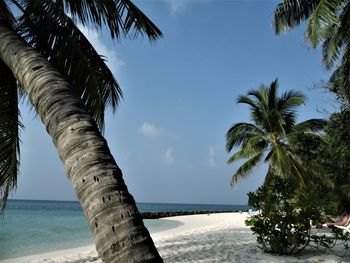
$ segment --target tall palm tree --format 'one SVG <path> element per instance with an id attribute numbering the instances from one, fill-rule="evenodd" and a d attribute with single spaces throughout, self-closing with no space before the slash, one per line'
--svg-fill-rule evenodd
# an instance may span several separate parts
<path id="1" fill-rule="evenodd" d="M 135 202 L 123 180 L 122 173 L 111 154 L 106 141 L 102 136 L 105 108 L 109 106 L 115 109 L 121 96 L 119 85 L 104 62 L 78 28 L 74 22 L 78 21 L 84 25 L 92 24 L 99 29 L 107 26 L 112 38 L 119 38 L 123 35 L 145 34 L 153 41 L 162 35 L 159 29 L 129 0 L 72 1 L 26 0 L 0 0 L 0 179 L 0 194 L 3 199 L 0 208 L 4 209 L 8 195 L 16 185 L 19 163 L 19 134 L 22 125 L 19 120 L 18 96 L 27 96 L 44 124 L 54 143 L 86 216 L 95 240 L 97 251 L 104 262 L 163 262 L 159 255 L 136 207 Z M 13 14 L 13 9 L 22 14 L 16 18 Z"/>
<path id="2" fill-rule="evenodd" d="M 297 0 L 285 0 L 278 4 L 275 10 L 274 19 L 275 30 L 277 34 L 284 32 L 298 25 L 303 21 L 307 20 L 308 24 L 306 33 L 306 37 L 311 43 L 314 48 L 322 42 L 323 61 L 327 68 L 331 69 L 334 65 L 338 65 L 330 80 L 336 93 L 343 99 L 348 106 L 350 105 L 350 15 L 350 2 L 347 0 L 309 0 L 305 1 Z"/>
<path id="3" fill-rule="evenodd" d="M 253 169 L 263 160 L 269 164 L 267 176 L 271 175 L 290 176 L 297 176 L 303 183 L 307 173 L 303 167 L 302 163 L 293 151 L 292 143 L 301 133 L 305 134 L 307 133 L 317 135 L 313 133 L 321 129 L 326 122 L 320 119 L 312 119 L 296 124 L 296 119 L 295 108 L 304 103 L 305 98 L 303 94 L 293 90 L 285 92 L 282 96 L 278 97 L 278 82 L 276 78 L 268 87 L 262 84 L 258 89 L 249 91 L 247 95 L 238 97 L 237 102 L 249 105 L 251 119 L 254 123 L 236 123 L 229 129 L 226 135 L 226 148 L 229 153 L 235 146 L 241 148 L 228 159 L 229 164 L 242 160 L 246 160 L 236 171 L 232 177 L 232 184 L 236 184 L 238 180 L 250 175 Z"/>

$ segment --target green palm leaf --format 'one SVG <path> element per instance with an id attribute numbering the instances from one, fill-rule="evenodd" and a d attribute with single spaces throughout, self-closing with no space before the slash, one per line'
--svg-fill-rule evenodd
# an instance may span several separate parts
<path id="1" fill-rule="evenodd" d="M 334 72 L 330 80 L 330 90 L 335 92 L 341 102 L 347 107 L 350 103 L 350 93 L 349 89 L 350 83 L 349 75 L 350 71 L 350 34 L 349 30 L 350 26 L 350 2 L 343 0 L 310 0 L 306 1 L 296 0 L 286 0 L 277 5 L 274 16 L 275 29 L 277 34 L 293 27 L 305 20 L 309 19 L 306 35 L 312 44 L 314 48 L 322 41 L 322 54 L 323 62 L 329 70 L 340 62 L 338 67 Z"/>
<path id="2" fill-rule="evenodd" d="M 269 159 L 270 163 L 271 166 L 277 175 L 286 176 L 293 176 L 297 177 L 302 184 L 305 184 L 305 179 L 307 175 L 307 173 L 304 168 L 301 162 L 287 150 L 287 146 L 285 145 L 277 145 L 279 146 L 274 146 L 273 153 Z"/>
<path id="3" fill-rule="evenodd" d="M 303 132 L 315 132 L 322 131 L 327 123 L 328 123 L 328 121 L 323 119 L 310 119 L 303 122 L 301 122 L 293 126 L 293 131 L 296 132 L 302 133 Z"/>
<path id="4" fill-rule="evenodd" d="M 284 92 L 281 97 L 277 99 L 277 109 L 283 113 L 285 114 L 290 112 L 292 111 L 297 107 L 304 104 L 306 99 L 305 95 L 300 92 L 294 90 L 290 90 L 285 92 Z"/>
<path id="5" fill-rule="evenodd" d="M 252 124 L 248 123 L 237 123 L 232 126 L 228 131 L 226 135 L 226 147 L 227 151 L 231 151 L 233 147 L 241 145 L 243 143 L 250 138 L 257 135 L 264 135 L 264 132 L 256 126 Z"/>
<path id="6" fill-rule="evenodd" d="M 267 105 L 270 111 L 271 110 L 276 108 L 276 102 L 278 86 L 278 80 L 276 79 L 270 84 L 270 88 L 268 90 L 268 98 Z"/>
<path id="7" fill-rule="evenodd" d="M 231 185 L 235 185 L 238 181 L 239 179 L 243 179 L 250 175 L 251 171 L 256 167 L 261 160 L 263 156 L 263 152 L 262 152 L 254 154 L 249 160 L 248 160 L 242 165 L 241 165 L 233 175 L 231 181 Z"/>
<path id="8" fill-rule="evenodd" d="M 235 153 L 228 159 L 227 163 L 229 164 L 241 159 L 245 159 L 249 158 L 258 153 L 264 152 L 266 149 L 269 143 L 266 137 L 259 134 L 258 134 L 246 140 L 243 144 L 240 150 Z"/>
<path id="9" fill-rule="evenodd" d="M 316 47 L 322 37 L 323 38 L 325 35 L 325 31 L 328 26 L 335 25 L 339 25 L 339 20 L 337 14 L 339 12 L 339 8 L 343 1 L 344 0 L 320 0 L 313 12 L 309 20 L 308 24 L 307 33 L 307 37 L 311 42 L 314 48 Z"/>
<path id="10" fill-rule="evenodd" d="M 110 106 L 115 110 L 122 95 L 120 88 L 112 73 L 106 65 L 103 58 L 98 54 L 86 38 L 75 25 L 71 19 L 64 14 L 56 15 L 54 10 L 40 10 L 40 7 L 35 4 L 27 9 L 29 9 L 31 16 L 23 15 L 20 29 L 22 34 L 26 35 L 29 42 L 54 65 L 66 78 L 72 85 L 77 95 L 82 98 L 88 111 L 94 118 L 102 132 L 104 125 L 104 112 L 106 107 Z"/>
<path id="11" fill-rule="evenodd" d="M 82 0 L 78 1 L 74 0 L 65 0 L 63 1 L 57 1 L 61 6 L 63 8 L 74 17 L 77 17 L 83 25 L 87 25 L 91 23 L 97 27 L 107 26 L 110 32 L 112 38 L 120 38 L 122 34 L 130 34 L 135 37 L 139 34 L 147 36 L 150 40 L 155 40 L 162 36 L 161 32 L 145 14 L 140 10 L 129 0 L 104 0 L 94 1 Z M 42 1 L 47 4 L 54 4 L 50 1 Z M 38 0 L 31 0 L 36 1 Z"/>
<path id="12" fill-rule="evenodd" d="M 19 156 L 20 152 L 19 137 L 19 129 L 23 126 L 19 120 L 19 112 L 17 104 L 18 102 L 16 81 L 11 72 L 6 65 L 0 62 L 0 120 L 1 118 L 0 127 L 0 196 L 2 200 L 0 203 L 0 215 L 5 208 L 7 199 L 10 192 L 16 187 L 17 181 L 17 177 L 19 173 Z"/>
<path id="13" fill-rule="evenodd" d="M 322 58 L 324 63 L 327 68 L 327 69 L 331 69 L 336 61 L 338 60 L 341 54 L 344 41 L 343 37 L 340 33 L 340 26 L 337 24 L 328 27 L 325 31 L 325 39 L 322 45 Z"/>
<path id="14" fill-rule="evenodd" d="M 350 102 L 350 91 L 349 86 L 350 88 L 350 40 L 346 45 L 344 54 L 342 58 L 340 71 L 341 75 L 341 78 L 340 76 L 342 90 L 346 97 L 348 102 Z"/>
<path id="15" fill-rule="evenodd" d="M 320 0 L 284 0 L 283 2 L 278 4 L 275 10 L 274 15 L 274 23 L 276 35 L 289 30 L 294 27 L 298 25 L 302 22 L 310 17 L 312 13 L 315 9 L 319 1 Z"/>

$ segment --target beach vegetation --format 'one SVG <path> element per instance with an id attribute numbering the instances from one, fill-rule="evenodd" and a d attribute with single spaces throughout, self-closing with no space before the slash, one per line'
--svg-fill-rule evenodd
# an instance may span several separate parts
<path id="1" fill-rule="evenodd" d="M 268 187 L 262 186 L 255 192 L 248 193 L 248 204 L 260 211 L 246 220 L 246 225 L 250 226 L 252 231 L 257 237 L 257 242 L 265 252 L 281 254 L 297 254 L 304 250 L 307 246 L 312 246 L 316 248 L 326 248 L 331 249 L 337 244 L 342 244 L 345 249 L 348 249 L 348 243 L 350 240 L 350 234 L 341 230 L 336 228 L 323 230 L 320 223 L 324 218 L 324 204 L 317 199 L 318 196 L 313 194 L 315 190 L 314 185 L 308 186 L 304 185 L 301 190 L 299 184 L 295 178 L 285 178 L 278 176 L 271 176 L 270 182 Z"/>
<path id="2" fill-rule="evenodd" d="M 248 193 L 248 205 L 256 208 L 260 213 L 249 218 L 246 223 L 257 236 L 257 241 L 262 247 L 265 252 L 284 254 L 289 254 L 298 253 L 304 249 L 308 244 L 310 240 L 311 220 L 318 221 L 321 219 L 320 209 L 312 205 L 310 207 L 308 201 L 301 206 L 303 195 L 297 197 L 296 191 L 300 189 L 298 182 L 293 178 L 286 179 L 279 176 L 275 176 L 271 175 L 268 187 L 262 186 L 255 192 Z"/>
<path id="3" fill-rule="evenodd" d="M 262 185 L 257 191 L 248 193 L 248 204 L 261 212 L 249 218 L 246 223 L 257 236 L 257 241 L 262 247 L 265 252 L 284 254 L 297 254 L 309 245 L 319 248 L 332 248 L 337 244 L 341 244 L 347 250 L 350 239 L 349 233 L 338 229 L 323 229 L 322 225 L 327 215 L 336 217 L 344 208 L 349 207 L 350 202 L 349 185 L 350 181 L 349 172 L 350 165 L 349 156 L 350 123 L 349 112 L 343 111 L 331 115 L 329 122 L 325 125 L 324 132 L 321 136 L 312 136 L 298 135 L 292 146 L 293 152 L 299 156 L 308 172 L 308 179 L 305 184 L 300 185 L 295 181 L 295 177 L 282 177 L 271 174 L 269 184 Z"/>
<path id="4" fill-rule="evenodd" d="M 299 156 L 303 159 L 304 165 L 308 170 L 312 167 L 317 169 L 319 174 L 324 174 L 322 179 L 313 178 L 312 182 L 313 186 L 314 199 L 314 205 L 322 203 L 324 214 L 339 215 L 340 210 L 350 206 L 350 179 L 349 168 L 350 163 L 349 154 L 350 117 L 349 113 L 350 99 L 350 40 L 349 36 L 350 14 L 350 5 L 349 1 L 341 0 L 310 1 L 284 0 L 277 5 L 274 14 L 274 23 L 276 35 L 290 30 L 306 21 L 307 22 L 306 39 L 314 49 L 321 45 L 322 53 L 322 61 L 326 68 L 334 71 L 328 81 L 323 86 L 327 88 L 336 95 L 337 99 L 340 104 L 340 112 L 331 114 L 329 123 L 325 127 L 325 133 L 321 141 L 315 144 L 311 142 L 306 138 L 299 138 L 298 143 L 294 145 L 295 150 L 299 151 Z"/>
<path id="5" fill-rule="evenodd" d="M 278 81 L 277 79 L 268 86 L 262 85 L 257 89 L 250 90 L 246 95 L 238 97 L 237 103 L 247 104 L 250 109 L 250 116 L 253 123 L 239 123 L 233 124 L 226 134 L 226 148 L 228 152 L 232 151 L 235 147 L 241 147 L 226 161 L 230 164 L 244 160 L 243 164 L 236 170 L 232 177 L 231 183 L 236 184 L 239 179 L 243 179 L 250 175 L 253 169 L 263 161 L 268 163 L 268 171 L 265 180 L 267 184 L 271 175 L 277 175 L 285 177 L 296 177 L 301 184 L 304 184 L 308 174 L 299 157 L 293 150 L 293 144 L 299 136 L 318 137 L 317 131 L 321 131 L 327 122 L 322 119 L 310 119 L 296 124 L 296 108 L 305 103 L 305 97 L 302 93 L 292 90 L 284 92 L 280 97 L 278 94 Z"/>
<path id="6" fill-rule="evenodd" d="M 105 59 L 99 55 L 77 25 L 93 26 L 100 31 L 106 29 L 113 39 L 119 39 L 123 36 L 134 37 L 138 35 L 144 35 L 153 41 L 161 37 L 162 33 L 144 13 L 129 0 L 73 1 L 56 1 L 38 0 L 8 1 L 0 0 L 0 171 L 0 211 L 4 209 L 10 192 L 16 187 L 19 165 L 20 132 L 22 127 L 18 105 L 19 97 L 27 97 L 45 126 L 55 145 L 65 168 L 66 173 L 82 206 L 95 241 L 97 251 L 104 262 L 163 262 L 158 253 L 138 211 L 134 200 L 123 180 L 122 173 L 111 153 L 105 140 L 102 135 L 104 124 L 104 114 L 106 107 L 115 110 L 122 95 L 121 90 L 115 78 L 105 63 Z"/>
<path id="7" fill-rule="evenodd" d="M 310 140 L 306 137 L 300 137 L 294 147 L 303 161 L 306 168 L 312 167 L 313 171 L 317 171 L 318 177 L 313 174 L 309 174 L 313 179 L 309 181 L 314 185 L 315 202 L 323 203 L 325 214 L 336 215 L 342 210 L 350 205 L 350 176 L 349 172 L 350 168 L 350 111 L 344 110 L 340 112 L 331 114 L 329 121 L 325 127 L 325 131 L 321 140 Z"/>

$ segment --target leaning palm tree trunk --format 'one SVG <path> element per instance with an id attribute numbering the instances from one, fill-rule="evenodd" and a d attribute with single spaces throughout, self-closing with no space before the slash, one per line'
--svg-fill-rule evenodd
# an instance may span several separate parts
<path id="1" fill-rule="evenodd" d="M 85 110 L 82 101 L 73 94 L 69 83 L 41 56 L 31 47 L 25 44 L 16 34 L 0 23 L 0 58 L 9 68 L 28 94 L 31 102 L 35 107 L 54 143 L 65 168 L 66 174 L 74 187 L 77 196 L 82 206 L 95 240 L 96 248 L 103 261 L 108 262 L 163 262 L 158 253 L 137 209 L 133 197 L 129 194 L 120 170 L 110 152 L 107 143 L 100 133 L 93 119 Z"/>

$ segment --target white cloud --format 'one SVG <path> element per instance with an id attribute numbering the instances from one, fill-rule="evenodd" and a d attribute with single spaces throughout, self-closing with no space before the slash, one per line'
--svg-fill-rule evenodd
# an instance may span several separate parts
<path id="1" fill-rule="evenodd" d="M 139 128 L 138 132 L 144 135 L 144 136 L 151 137 L 158 137 L 162 135 L 163 134 L 163 130 L 160 128 L 158 128 L 152 124 L 146 122 L 141 126 L 143 127 Z"/>
<path id="2" fill-rule="evenodd" d="M 184 0 L 165 0 L 170 8 L 172 16 L 182 11 L 186 8 L 186 1 Z"/>
<path id="3" fill-rule="evenodd" d="M 81 25 L 78 26 L 78 27 L 80 31 L 84 34 L 93 46 L 99 55 L 100 55 L 104 56 L 107 61 L 106 62 L 106 63 L 113 73 L 114 74 L 116 74 L 121 67 L 125 65 L 125 63 L 121 58 L 120 59 L 115 51 L 116 50 L 111 49 L 105 45 L 101 39 L 101 38 L 96 30 L 93 30 Z"/>
<path id="4" fill-rule="evenodd" d="M 212 168 L 216 167 L 216 163 L 215 158 L 216 154 L 215 150 L 217 149 L 213 146 L 209 146 L 208 159 L 208 163 L 209 167 L 213 167 Z"/>
<path id="5" fill-rule="evenodd" d="M 174 162 L 173 151 L 172 153 L 173 148 L 171 147 L 169 147 L 162 156 L 162 159 L 167 163 L 172 163 Z"/>

